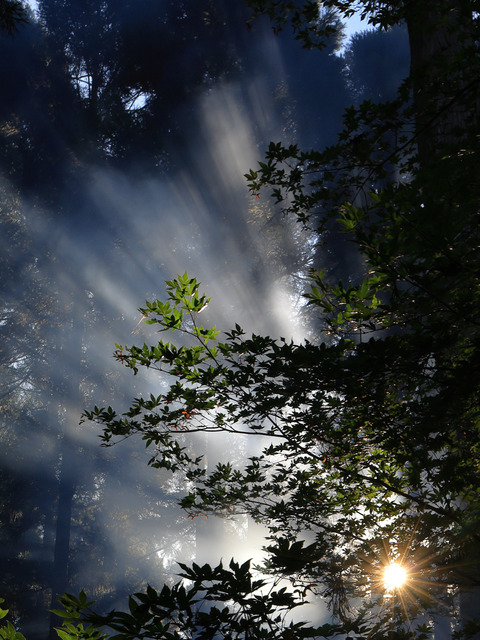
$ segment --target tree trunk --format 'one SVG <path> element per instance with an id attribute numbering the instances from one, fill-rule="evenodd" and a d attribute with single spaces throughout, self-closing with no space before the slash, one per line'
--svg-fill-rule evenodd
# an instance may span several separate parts
<path id="1" fill-rule="evenodd" d="M 435 167 L 447 153 L 460 153 L 466 144 L 471 143 L 472 131 L 478 135 L 479 88 L 480 66 L 478 60 L 478 47 L 475 42 L 473 17 L 470 0 L 411 0 L 406 3 L 405 16 L 410 40 L 412 89 L 416 121 L 416 135 L 419 169 Z M 480 620 L 480 589 L 478 551 L 475 547 L 468 550 L 465 566 L 458 569 L 459 617 L 463 630 L 475 619 Z M 435 623 L 434 640 L 444 640 L 451 636 L 452 628 L 446 618 L 441 618 Z M 471 640 L 480 640 L 480 633 L 470 636 Z"/>
<path id="2" fill-rule="evenodd" d="M 51 602 L 52 608 L 58 608 L 58 597 L 69 588 L 69 565 L 72 510 L 80 463 L 73 433 L 78 425 L 81 413 L 80 390 L 82 351 L 82 332 L 77 320 L 83 316 L 75 292 L 66 293 L 64 318 L 60 353 L 56 363 L 57 387 L 58 396 L 54 399 L 62 408 L 58 415 L 62 432 L 60 450 L 60 474 L 58 484 L 58 495 L 53 566 Z M 58 638 L 53 626 L 58 626 L 60 620 L 52 614 L 50 624 L 50 639 Z"/>
<path id="3" fill-rule="evenodd" d="M 480 585 L 476 584 L 473 584 L 469 586 L 463 586 L 460 591 L 460 616 L 463 628 L 472 623 L 480 623 Z M 473 635 L 469 636 L 469 640 L 480 640 L 480 633 L 478 632 Z"/>
<path id="4" fill-rule="evenodd" d="M 476 96 L 478 89 L 478 73 L 470 73 L 474 65 L 464 65 L 465 60 L 472 61 L 475 42 L 473 31 L 473 18 L 469 0 L 412 0 L 406 3 L 405 18 L 408 29 L 411 58 L 411 74 L 413 98 L 416 116 L 416 131 L 419 165 L 424 166 L 442 156 L 447 145 L 458 145 L 460 133 L 468 129 L 472 116 L 476 116 L 478 101 Z"/>
<path id="5" fill-rule="evenodd" d="M 65 434 L 62 440 L 62 453 L 61 472 L 59 483 L 56 530 L 53 565 L 51 608 L 58 608 L 57 598 L 67 590 L 68 584 L 68 567 L 72 508 L 75 485 L 73 473 L 73 457 L 72 452 L 73 444 Z M 52 614 L 50 637 L 54 638 L 58 637 L 53 627 L 58 624 L 58 618 Z"/>

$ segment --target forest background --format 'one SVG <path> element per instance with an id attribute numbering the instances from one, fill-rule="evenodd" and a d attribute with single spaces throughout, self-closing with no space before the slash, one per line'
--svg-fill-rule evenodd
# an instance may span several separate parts
<path id="1" fill-rule="evenodd" d="M 394 408 L 396 423 L 380 418 L 396 433 L 374 443 L 375 469 L 388 490 L 370 494 L 369 501 L 393 506 L 404 486 L 390 483 L 401 463 L 418 511 L 403 513 L 405 524 L 385 537 L 388 508 L 383 513 L 383 536 L 370 545 L 416 538 L 416 554 L 428 539 L 456 552 L 429 562 L 443 567 L 429 580 L 449 592 L 460 583 L 450 572 L 475 527 L 476 497 L 476 415 L 471 400 L 476 391 L 475 294 L 465 301 L 465 291 L 475 292 L 474 161 L 472 99 L 476 66 L 474 3 L 444 3 L 429 25 L 435 34 L 459 10 L 469 12 L 469 31 L 455 39 L 455 70 L 443 75 L 454 97 L 439 96 L 435 74 L 411 77 L 414 97 L 430 76 L 435 79 L 412 107 L 408 83 L 396 99 L 396 90 L 408 73 L 409 50 L 404 16 L 386 3 L 364 4 L 384 27 L 401 23 L 387 32 L 370 32 L 357 37 L 336 56 L 338 16 L 327 11 L 318 23 L 307 13 L 293 14 L 301 44 L 290 34 L 281 14 L 273 14 L 274 32 L 240 3 L 163 3 L 162 9 L 148 1 L 133 4 L 38 2 L 38 16 L 2 42 L 2 364 L 2 572 L 6 604 L 18 627 L 30 637 L 48 635 L 48 610 L 59 593 L 84 588 L 103 612 L 146 583 L 170 582 L 175 561 L 210 559 L 207 540 L 215 536 L 217 556 L 223 540 L 225 557 L 232 556 L 234 536 L 247 551 L 262 545 L 244 520 L 206 519 L 198 515 L 238 506 L 238 497 L 219 500 L 210 491 L 229 484 L 228 469 L 207 477 L 206 489 L 188 497 L 191 519 L 174 507 L 185 488 L 185 474 L 168 475 L 162 446 L 154 459 L 131 438 L 114 449 L 98 449 L 98 428 L 77 423 L 84 407 L 95 403 L 126 408 L 133 394 L 159 393 L 152 363 L 172 354 L 117 350 L 117 357 L 136 369 L 139 361 L 150 366 L 133 380 L 112 367 L 110 343 L 142 339 L 144 329 L 133 309 L 160 295 L 161 282 L 186 269 L 198 276 L 213 299 L 207 313 L 224 327 L 237 322 L 257 335 L 267 332 L 336 348 L 339 363 L 351 353 L 373 355 L 352 332 L 392 330 L 410 367 L 393 373 L 414 377 L 417 386 L 395 388 L 396 399 L 386 404 L 377 380 L 367 381 L 376 398 L 362 401 L 363 410 Z M 320 573 L 338 577 L 339 555 L 330 535 L 339 529 L 340 511 L 322 514 L 338 523 L 306 552 L 290 528 L 277 527 L 276 569 L 281 576 L 298 576 L 305 590 L 305 565 L 318 563 L 313 588 L 321 585 Z M 239 400 L 242 421 L 281 408 L 267 398 L 288 397 L 290 413 L 315 396 L 301 373 L 312 372 L 312 353 L 292 377 L 292 363 L 275 374 L 286 393 L 266 385 L 249 417 L 244 397 Z M 424 226 L 409 235 L 385 204 L 387 197 L 417 224 L 419 211 L 461 215 L 444 233 L 440 252 L 422 247 L 432 230 Z M 186 480 L 202 482 L 222 447 L 234 463 L 256 454 L 245 441 L 229 438 L 217 445 L 207 440 L 207 467 Z M 375 265 L 384 278 L 363 280 L 366 249 L 385 236 L 387 251 L 395 245 L 395 272 L 385 273 L 385 261 Z M 412 448 L 428 477 L 414 464 L 408 469 L 400 427 L 407 419 L 420 430 Z M 351 431 L 352 455 L 331 442 L 322 455 L 362 465 L 366 454 Z M 115 414 L 93 413 L 114 434 L 139 431 L 158 444 L 148 427 L 115 422 Z M 322 218 L 323 211 L 341 213 L 342 225 L 364 252 L 350 249 Z M 340 587 L 330 591 L 340 606 L 357 569 L 344 554 Z M 302 229 L 256 192 L 264 184 L 274 186 L 277 203 L 309 225 Z M 170 286 L 171 302 L 185 306 L 185 287 L 191 287 L 196 311 L 204 309 L 189 278 Z M 448 156 L 434 154 L 441 173 L 422 173 L 420 187 L 415 181 L 439 141 L 453 146 Z M 185 395 L 188 385 L 173 399 L 185 402 L 175 419 L 209 407 Z M 441 50 L 413 39 L 411 14 L 408 30 L 416 61 Z M 439 496 L 430 492 L 467 458 L 472 461 Z M 156 305 L 144 309 L 174 329 L 181 318 Z M 332 146 L 341 127 L 344 107 L 354 103 L 344 120 L 349 156 Z M 460 96 L 468 96 L 453 127 L 451 119 L 431 116 L 444 113 Z M 445 389 L 458 417 L 425 399 L 439 396 L 438 388 Z M 361 389 L 340 386 L 323 396 L 358 400 Z M 266 354 L 254 340 L 246 362 L 257 370 Z M 186 381 L 194 363 L 174 356 L 175 374 Z M 331 283 L 341 276 L 350 286 L 333 288 L 310 268 L 326 267 Z M 349 207 L 345 207 L 346 180 L 331 177 L 348 158 Z M 446 423 L 445 433 L 423 427 L 428 413 Z M 440 601 L 448 621 L 459 606 L 453 595 Z M 258 619 L 250 614 L 235 632 L 247 638 Z M 283 502 L 272 500 L 280 521 L 296 517 Z M 307 274 L 315 279 L 308 308 L 301 302 Z M 447 175 L 461 179 L 458 189 L 437 192 Z M 419 339 L 429 332 L 449 347 L 449 353 Z M 377 208 L 352 198 L 352 190 L 360 185 Z M 318 27 L 333 33 L 326 47 L 317 48 Z M 371 435 L 365 416 L 345 404 L 352 417 Z M 432 278 L 455 300 L 444 305 L 444 293 L 431 292 Z M 457 253 L 443 255 L 458 243 L 465 267 L 459 276 Z M 312 487 L 307 477 L 290 474 L 295 486 Z M 362 100 L 393 101 L 382 111 Z M 275 605 L 289 608 L 293 601 L 282 592 Z M 304 186 L 305 176 L 322 173 L 322 181 Z M 305 561 L 285 571 L 284 556 Z M 255 13 L 283 6 L 251 3 Z M 189 455 L 198 455 L 205 443 L 196 438 Z M 471 63 L 457 85 L 459 61 Z M 294 144 L 326 151 L 303 155 Z M 246 386 L 258 392 L 260 379 L 248 377 Z M 332 316 L 331 295 L 344 307 Z M 273 511 L 249 510 L 260 521 Z M 267 162 L 249 173 L 267 148 Z M 453 156 L 455 172 L 438 160 Z M 412 324 L 412 301 L 422 322 Z M 325 183 L 335 206 L 326 208 Z M 168 384 L 157 404 L 170 401 Z M 319 339 L 326 326 L 334 342 Z M 362 357 L 353 378 L 362 381 Z M 403 339 L 414 327 L 417 342 Z M 143 469 L 149 458 L 160 471 Z M 425 300 L 417 295 L 420 285 L 428 291 Z M 459 242 L 468 229 L 470 246 Z M 397 256 L 408 256 L 401 272 Z M 329 399 L 336 420 L 343 416 Z M 315 447 L 323 439 L 309 432 Z M 253 196 L 244 186 L 247 171 Z M 406 187 L 388 193 L 388 184 Z M 434 183 L 436 201 L 427 199 Z M 312 308 L 329 320 L 316 320 Z M 306 442 L 298 430 L 296 442 Z"/>

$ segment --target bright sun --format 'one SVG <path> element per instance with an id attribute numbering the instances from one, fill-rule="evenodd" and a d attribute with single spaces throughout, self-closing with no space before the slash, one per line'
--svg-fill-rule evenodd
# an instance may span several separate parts
<path id="1" fill-rule="evenodd" d="M 386 566 L 384 570 L 383 576 L 383 580 L 384 584 L 387 589 L 392 590 L 400 587 L 404 584 L 407 579 L 407 573 L 404 567 L 399 564 L 394 562 Z"/>

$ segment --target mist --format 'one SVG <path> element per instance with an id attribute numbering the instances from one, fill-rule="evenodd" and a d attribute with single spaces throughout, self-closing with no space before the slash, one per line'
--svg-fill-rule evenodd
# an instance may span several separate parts
<path id="1" fill-rule="evenodd" d="M 2 595 L 27 638 L 48 637 L 48 609 L 56 592 L 85 590 L 101 610 L 125 606 L 126 595 L 149 583 L 155 586 L 175 579 L 176 562 L 261 559 L 262 531 L 243 519 L 234 522 L 215 517 L 191 519 L 176 506 L 185 489 L 180 478 L 146 467 L 149 456 L 142 442 L 129 439 L 111 448 L 101 448 L 97 427 L 79 420 L 84 409 L 97 405 L 126 409 L 134 396 L 158 391 L 165 382 L 154 375 L 133 376 L 112 359 L 115 343 L 130 345 L 155 341 L 155 333 L 142 323 L 138 310 L 146 301 L 163 297 L 164 281 L 186 271 L 202 283 L 202 290 L 212 299 L 204 320 L 226 330 L 237 322 L 248 332 L 302 339 L 311 330 L 297 283 L 314 258 L 314 237 L 274 209 L 266 195 L 259 200 L 250 195 L 243 175 L 261 159 L 270 140 L 322 147 L 333 142 L 341 126 L 342 111 L 352 100 L 343 57 L 334 54 L 334 45 L 321 52 L 304 52 L 289 34 L 273 35 L 267 23 L 258 22 L 250 32 L 244 27 L 244 10 L 222 7 L 221 42 L 229 45 L 223 69 L 209 37 L 187 38 L 199 23 L 192 6 L 192 23 L 162 53 L 169 57 L 153 76 L 143 77 L 144 60 L 118 74 L 127 97 L 139 91 L 144 99 L 138 113 L 120 112 L 108 83 L 116 68 L 105 53 L 97 119 L 92 125 L 92 98 L 79 90 L 71 34 L 60 34 L 61 25 L 48 20 L 57 3 L 39 2 L 40 17 L 10 40 L 2 40 L 3 58 L 15 62 L 0 69 L 4 94 L 0 111 L 1 221 L 1 387 Z M 239 462 L 253 453 L 250 442 L 218 437 L 198 439 L 191 444 L 206 454 L 206 465 L 227 454 Z M 173 8 L 165 2 L 165 25 L 176 16 Z M 144 1 L 137 11 L 152 12 L 151 3 Z M 82 70 L 89 69 L 88 54 L 83 54 Z M 132 42 L 143 36 L 131 31 Z"/>

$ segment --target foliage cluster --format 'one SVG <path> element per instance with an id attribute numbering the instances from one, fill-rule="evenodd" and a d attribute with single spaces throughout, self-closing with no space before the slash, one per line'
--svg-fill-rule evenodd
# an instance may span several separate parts
<path id="1" fill-rule="evenodd" d="M 17 0 L 0 0 L 0 32 L 3 32 L 11 36 L 18 30 L 21 25 L 27 22 L 25 6 L 24 8 L 22 1 Z"/>

